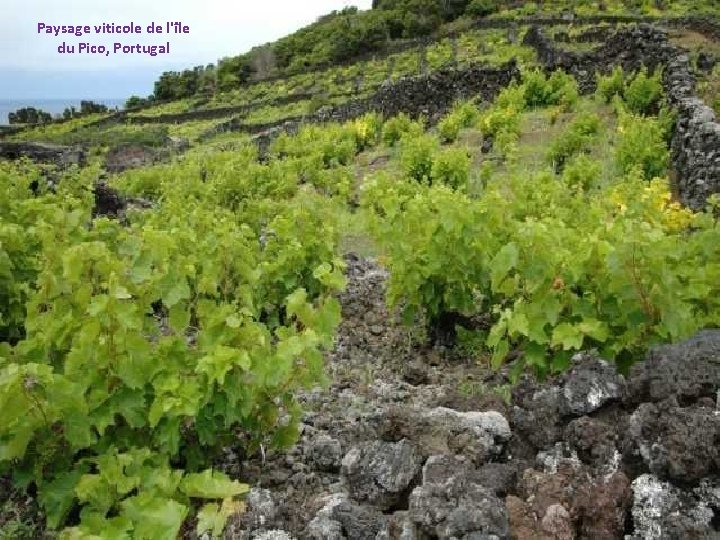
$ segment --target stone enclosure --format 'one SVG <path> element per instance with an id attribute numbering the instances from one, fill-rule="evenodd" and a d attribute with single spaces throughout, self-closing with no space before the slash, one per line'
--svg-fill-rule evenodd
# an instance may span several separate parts
<path id="1" fill-rule="evenodd" d="M 647 23 L 617 29 L 607 26 L 591 29 L 574 38 L 561 31 L 557 37 L 562 41 L 591 42 L 603 37 L 604 43 L 590 52 L 574 52 L 563 49 L 542 30 L 543 26 L 569 22 L 562 18 L 537 19 L 524 38 L 524 43 L 536 49 L 541 64 L 548 70 L 562 69 L 575 76 L 582 92 L 594 92 L 596 72 L 605 73 L 617 64 L 632 72 L 644 65 L 651 69 L 664 68 L 664 81 L 668 102 L 677 113 L 677 124 L 671 143 L 671 174 L 675 191 L 682 203 L 696 210 L 703 209 L 709 196 L 720 191 L 720 125 L 714 111 L 697 97 L 692 67 L 687 53 L 670 43 L 666 31 Z M 388 117 L 403 112 L 414 117 L 423 115 L 433 124 L 459 99 L 477 97 L 490 102 L 501 89 L 521 76 L 513 61 L 499 67 L 473 66 L 461 69 L 449 68 L 383 85 L 369 98 L 351 100 L 341 105 L 326 107 L 311 115 L 289 118 L 267 124 L 245 125 L 240 117 L 219 123 L 201 136 L 201 140 L 209 139 L 220 133 L 236 131 L 250 133 L 258 144 L 261 158 L 265 156 L 272 140 L 281 132 L 294 133 L 304 123 L 351 120 L 373 110 Z M 80 150 L 34 143 L 0 143 L 0 157 L 11 158 L 26 156 L 39 161 L 81 164 L 84 156 Z M 111 149 L 107 165 L 110 173 L 168 158 L 173 152 L 139 148 Z M 216 118 L 245 107 L 126 119 L 132 122 L 180 122 L 191 120 Z M 720 25 L 713 21 L 695 18 L 659 21 L 648 17 L 647 22 L 660 22 L 669 27 L 688 27 L 714 40 L 720 39 Z M 576 19 L 578 23 L 607 23 L 638 22 L 639 18 L 591 17 Z M 475 23 L 478 28 L 510 28 L 518 25 L 517 21 L 497 20 Z M 290 96 L 278 102 L 289 103 L 308 96 Z M 118 120 L 116 114 L 111 116 L 112 121 Z"/>
<path id="2" fill-rule="evenodd" d="M 26 158 L 41 163 L 53 164 L 60 168 L 64 168 L 73 165 L 83 166 L 87 163 L 85 151 L 82 148 L 31 142 L 12 142 L 0 141 L 0 159 L 17 160 L 15 159 Z"/>
<path id="3" fill-rule="evenodd" d="M 696 96 L 695 82 L 688 54 L 670 43 L 666 32 L 650 25 L 641 25 L 616 32 L 604 45 L 589 53 L 575 53 L 560 49 L 536 25 L 527 34 L 524 41 L 536 49 L 539 57 L 548 70 L 560 68 L 575 75 L 583 91 L 590 92 L 595 88 L 595 72 L 606 72 L 616 65 L 622 65 L 625 70 L 636 70 L 643 65 L 653 68 L 664 67 L 664 84 L 668 101 L 677 113 L 677 122 L 671 143 L 671 167 L 675 190 L 682 203 L 696 210 L 702 209 L 710 195 L 720 192 L 720 125 L 714 111 Z M 703 28 L 714 37 L 718 28 L 707 23 Z"/>
<path id="4" fill-rule="evenodd" d="M 675 191 L 682 203 L 694 209 L 702 209 L 710 195 L 720 192 L 720 125 L 714 111 L 696 96 L 695 82 L 688 54 L 670 43 L 666 31 L 646 23 L 614 31 L 598 49 L 582 53 L 563 50 L 536 25 L 525 34 L 524 43 L 536 49 L 539 59 L 548 71 L 563 69 L 576 77 L 582 92 L 589 93 L 595 90 L 597 72 L 606 73 L 618 64 L 630 72 L 645 66 L 652 69 L 664 68 L 664 83 L 668 101 L 677 112 L 677 123 L 671 144 L 671 168 Z M 350 101 L 342 105 L 326 108 L 308 117 L 286 119 L 272 124 L 247 126 L 235 119 L 220 124 L 205 134 L 205 139 L 226 131 L 241 131 L 253 134 L 259 145 L 261 156 L 265 154 L 271 141 L 280 132 L 295 132 L 303 122 L 348 121 L 373 110 L 390 117 L 402 112 L 415 117 L 423 115 L 432 123 L 445 113 L 457 99 L 480 96 L 483 101 L 491 101 L 504 86 L 521 77 L 517 66 L 512 62 L 497 68 L 478 66 L 462 69 L 449 68 L 418 77 L 409 77 L 384 85 L 370 98 Z M 720 31 L 715 24 L 691 19 L 686 23 L 715 38 Z"/>
<path id="5" fill-rule="evenodd" d="M 338 341 L 327 362 L 334 383 L 325 391 L 309 391 L 302 397 L 306 409 L 300 442 L 289 452 L 255 460 L 231 453 L 217 466 L 253 484 L 245 513 L 233 517 L 225 537 L 262 540 L 332 540 L 527 539 L 550 540 L 592 539 L 719 538 L 720 530 L 720 330 L 707 330 L 681 344 L 655 348 L 625 376 L 592 354 L 577 355 L 569 373 L 541 384 L 526 377 L 512 392 L 508 403 L 481 391 L 499 382 L 439 356 L 433 350 L 408 348 L 401 329 L 395 326 L 384 302 L 385 271 L 370 260 L 348 256 L 348 291 L 341 296 L 343 315 Z M 525 35 L 525 43 L 535 48 L 546 70 L 563 69 L 575 75 L 584 93 L 595 90 L 595 74 L 621 64 L 626 70 L 662 66 L 667 99 L 679 115 L 671 143 L 673 181 L 680 201 L 694 209 L 702 208 L 711 194 L 720 192 L 720 125 L 714 112 L 697 97 L 692 67 L 687 53 L 671 44 L 665 31 L 648 24 L 604 32 L 605 44 L 584 54 L 563 50 L 536 25 Z M 296 130 L 304 122 L 345 121 L 374 110 L 389 116 L 402 112 L 436 121 L 457 99 L 478 96 L 488 102 L 521 73 L 513 61 L 502 66 L 444 70 L 382 86 L 372 97 L 321 110 L 314 115 L 261 126 L 247 126 L 236 120 L 225 121 L 206 134 L 208 138 L 226 130 L 252 132 L 263 154 L 277 133 Z M 23 156 L 60 165 L 85 164 L 82 150 L 29 143 L 0 143 L 0 157 L 15 159 Z M 163 153 L 136 147 L 119 147 L 108 153 L 108 173 L 163 160 Z M 95 188 L 96 214 L 122 218 L 128 205 L 147 206 L 146 201 L 127 201 L 101 181 Z M 696 22 L 707 35 L 718 36 L 718 26 Z M 469 382 L 471 392 L 457 390 Z M 186 146 L 175 140 L 176 152 Z"/>

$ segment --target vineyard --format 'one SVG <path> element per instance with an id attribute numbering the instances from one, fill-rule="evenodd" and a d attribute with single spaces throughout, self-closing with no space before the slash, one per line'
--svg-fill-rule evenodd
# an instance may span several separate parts
<path id="1" fill-rule="evenodd" d="M 637 11 L 610 1 L 603 12 L 584 6 L 572 18 L 519 6 L 476 21 L 455 20 L 423 40 L 400 40 L 387 50 L 303 73 L 285 73 L 215 93 L 14 131 L 0 140 L 0 538 L 119 539 L 234 538 L 266 540 L 540 538 L 716 538 L 720 533 L 720 331 L 720 147 L 720 18 L 694 19 L 682 2 L 647 2 Z"/>

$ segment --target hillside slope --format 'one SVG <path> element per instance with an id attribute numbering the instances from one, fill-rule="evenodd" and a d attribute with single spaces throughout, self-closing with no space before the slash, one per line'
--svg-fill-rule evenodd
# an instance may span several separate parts
<path id="1" fill-rule="evenodd" d="M 576 17 L 561 16 L 565 3 L 503 9 L 496 18 L 458 19 L 425 42 L 392 42 L 387 49 L 349 63 L 245 84 L 209 97 L 192 96 L 135 110 L 17 131 L 0 141 L 0 537 L 337 539 L 566 538 L 714 538 L 720 534 L 720 335 L 720 225 L 717 218 L 720 183 L 720 125 L 712 108 L 720 55 L 720 22 L 688 16 L 678 1 L 638 16 L 613 3 L 582 5 Z"/>

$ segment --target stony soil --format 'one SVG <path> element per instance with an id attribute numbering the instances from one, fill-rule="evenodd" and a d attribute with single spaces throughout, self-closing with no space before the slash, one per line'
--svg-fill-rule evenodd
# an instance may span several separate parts
<path id="1" fill-rule="evenodd" d="M 720 330 L 706 330 L 685 343 L 655 349 L 625 377 L 590 353 L 577 356 L 569 373 L 541 384 L 526 377 L 503 399 L 508 384 L 503 374 L 490 373 L 467 354 L 422 344 L 428 340 L 399 325 L 385 307 L 383 288 L 388 275 L 374 261 L 348 257 L 349 289 L 342 295 L 343 319 L 335 349 L 326 357 L 331 386 L 302 395 L 305 411 L 301 440 L 290 451 L 247 460 L 231 450 L 218 465 L 234 476 L 252 484 L 246 512 L 233 518 L 226 531 L 226 538 L 273 540 L 300 539 L 558 539 L 720 539 Z M 561 53 L 538 32 L 532 34 L 547 66 L 568 64 L 570 71 L 590 79 L 598 62 L 606 66 L 651 60 L 668 65 L 666 85 L 681 114 L 673 149 L 673 168 L 692 171 L 681 176 L 695 183 L 695 172 L 709 179 L 720 161 L 716 154 L 718 131 L 716 119 L 694 96 L 688 57 L 672 47 L 663 34 L 644 28 L 630 30 L 595 54 Z M 102 183 L 95 188 L 96 214 L 122 217 L 129 203 Z M 0 483 L 0 501 L 10 500 L 23 513 L 39 517 L 34 501 L 15 492 L 4 479 Z M 689 201 L 704 200 L 705 191 L 685 186 Z M 6 514 L 0 507 L 0 527 Z"/>
<path id="2" fill-rule="evenodd" d="M 230 453 L 225 467 L 253 485 L 246 513 L 232 519 L 225 538 L 297 539 L 573 539 L 720 538 L 720 413 L 717 402 L 720 385 L 720 331 L 705 331 L 686 343 L 654 349 L 626 378 L 591 354 L 578 355 L 569 374 L 541 384 L 527 378 L 513 388 L 510 405 L 491 390 L 505 382 L 503 378 L 442 349 L 424 347 L 388 313 L 384 301 L 385 272 L 374 261 L 348 257 L 349 288 L 341 298 L 344 316 L 335 349 L 327 356 L 332 385 L 303 395 L 306 410 L 301 441 L 289 452 L 243 463 Z"/>
<path id="3" fill-rule="evenodd" d="M 301 439 L 290 451 L 248 459 L 230 449 L 217 466 L 253 486 L 247 498 L 247 511 L 231 518 L 224 537 L 235 539 L 286 540 L 291 538 L 319 540 L 538 539 L 720 539 L 720 330 L 706 330 L 683 344 L 655 348 L 625 377 L 590 353 L 577 355 L 569 373 L 540 384 L 528 376 L 512 389 L 503 373 L 491 373 L 466 351 L 427 346 L 427 336 L 401 325 L 385 306 L 386 271 L 373 261 L 350 255 L 348 259 L 348 290 L 340 297 L 344 315 L 334 349 L 326 356 L 330 387 L 315 389 L 300 396 L 305 408 Z M 42 517 L 33 498 L 16 492 L 5 479 L 0 479 L 0 522 L 14 520 L 18 538 L 42 538 Z M 195 537 L 188 526 L 185 538 Z"/>

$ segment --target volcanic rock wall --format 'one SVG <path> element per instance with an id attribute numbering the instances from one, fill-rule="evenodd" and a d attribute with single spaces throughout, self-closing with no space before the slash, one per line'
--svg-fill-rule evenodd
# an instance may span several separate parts
<path id="1" fill-rule="evenodd" d="M 405 77 L 396 82 L 384 84 L 373 96 L 365 99 L 353 100 L 343 104 L 324 108 L 312 115 L 302 118 L 291 118 L 270 124 L 256 125 L 246 125 L 239 119 L 234 119 L 221 123 L 202 135 L 200 139 L 207 139 L 224 132 L 242 131 L 256 136 L 262 156 L 270 141 L 281 132 L 295 133 L 302 123 L 347 122 L 369 112 L 378 112 L 389 118 L 402 112 L 413 117 L 426 116 L 431 125 L 450 109 L 456 100 L 480 96 L 484 100 L 490 101 L 512 81 L 520 78 L 520 72 L 515 61 L 511 61 L 499 67 L 491 67 L 476 65 L 461 69 L 448 68 L 417 77 Z"/>
<path id="2" fill-rule="evenodd" d="M 595 90 L 595 72 L 606 73 L 616 65 L 620 65 L 627 71 L 634 71 L 644 65 L 652 69 L 659 67 L 664 68 L 664 84 L 669 104 L 677 111 L 677 123 L 671 142 L 671 165 L 674 187 L 681 202 L 692 209 L 698 210 L 704 207 L 709 196 L 720 192 L 720 124 L 714 111 L 696 95 L 694 78 L 689 57 L 684 50 L 674 46 L 668 41 L 667 33 L 660 29 L 649 25 L 640 25 L 619 31 L 602 46 L 592 52 L 582 53 L 566 51 L 558 48 L 538 27 L 534 27 L 526 34 L 525 43 L 535 48 L 541 61 L 548 70 L 561 69 L 574 75 L 577 79 L 582 91 L 586 93 Z M 703 29 L 711 35 L 717 28 L 708 22 Z"/>
<path id="3" fill-rule="evenodd" d="M 225 118 L 234 114 L 245 114 L 252 110 L 266 106 L 280 106 L 295 103 L 312 99 L 315 94 L 305 93 L 300 94 L 295 94 L 239 106 L 232 106 L 190 111 L 178 113 L 171 113 L 152 116 L 128 116 L 124 119 L 127 123 L 134 124 L 174 124 L 192 121 L 218 119 Z"/>
<path id="4" fill-rule="evenodd" d="M 0 142 L 0 159 L 5 159 L 12 160 L 19 159 L 24 157 L 37 162 L 53 164 L 62 167 L 73 165 L 83 166 L 86 162 L 85 152 L 80 148 L 41 143 L 25 142 Z"/>
<path id="5" fill-rule="evenodd" d="M 666 65 L 676 53 L 676 49 L 668 42 L 666 33 L 654 27 L 644 24 L 619 30 L 601 46 L 593 51 L 585 52 L 568 51 L 557 47 L 553 40 L 546 36 L 539 26 L 532 27 L 525 36 L 524 43 L 537 51 L 538 58 L 548 71 L 561 69 L 571 74 L 577 79 L 581 92 L 590 93 L 596 89 L 596 73 L 607 73 L 619 64 L 626 71 L 635 71 L 644 65 L 651 69 Z"/>
<path id="6" fill-rule="evenodd" d="M 677 124 L 671 143 L 671 155 L 675 187 L 682 203 L 693 209 L 702 209 L 710 195 L 720 193 L 720 124 L 714 111 L 695 95 L 695 81 L 691 71 L 689 56 L 679 53 L 668 65 L 665 74 L 665 85 L 668 99 L 677 111 Z"/>
<path id="7" fill-rule="evenodd" d="M 432 122 L 447 112 L 456 100 L 473 98 L 480 96 L 483 100 L 490 101 L 513 80 L 519 79 L 520 73 L 514 60 L 496 68 L 477 65 L 462 69 L 442 69 L 420 77 L 405 77 L 394 83 L 386 83 L 368 100 L 351 102 L 318 114 L 318 121 L 345 121 L 371 111 L 379 112 L 387 118 L 403 112 L 414 117 L 425 116 Z"/>

